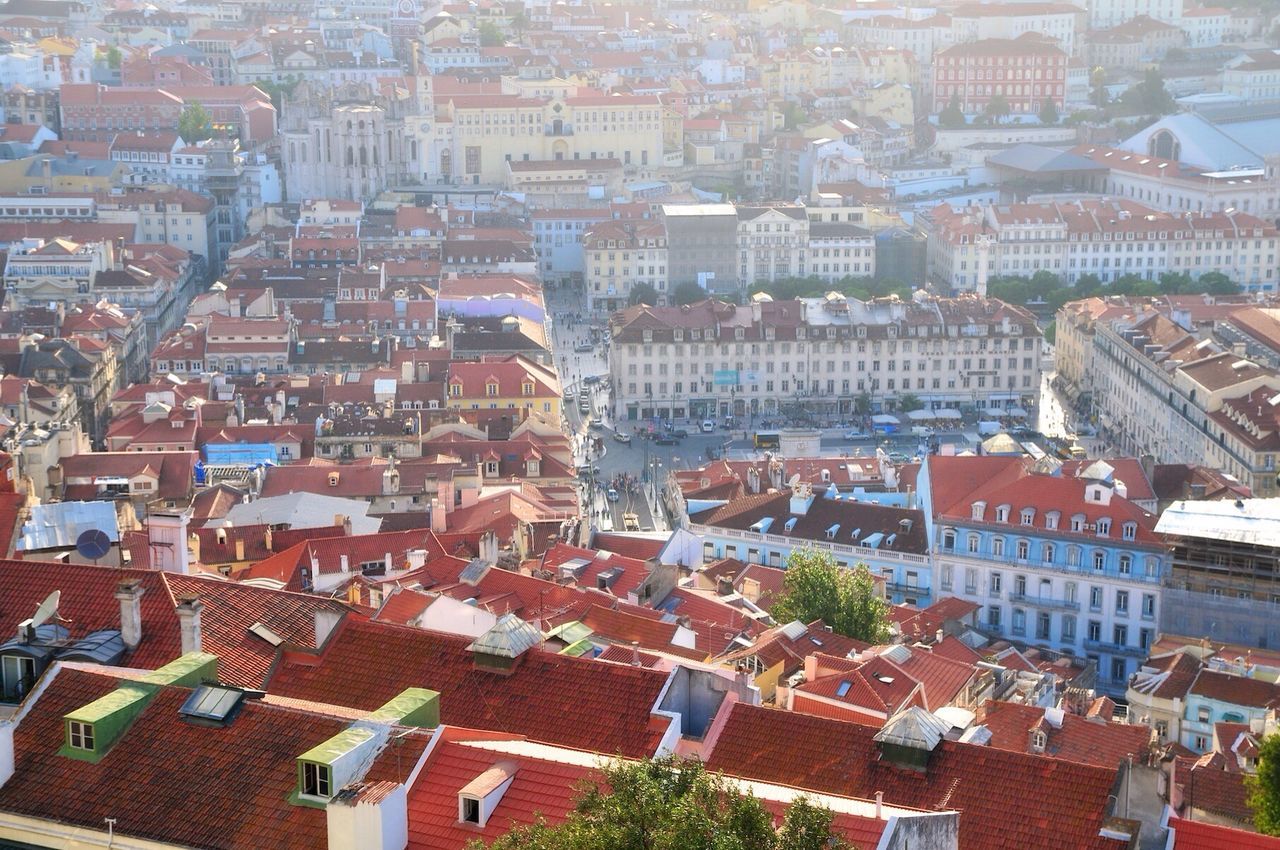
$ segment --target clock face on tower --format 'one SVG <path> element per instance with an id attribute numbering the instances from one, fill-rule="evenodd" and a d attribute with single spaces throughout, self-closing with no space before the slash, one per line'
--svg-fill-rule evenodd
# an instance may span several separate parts
<path id="1" fill-rule="evenodd" d="M 416 18 L 417 14 L 416 4 L 415 0 L 398 0 L 397 11 L 399 16 L 407 18 Z"/>

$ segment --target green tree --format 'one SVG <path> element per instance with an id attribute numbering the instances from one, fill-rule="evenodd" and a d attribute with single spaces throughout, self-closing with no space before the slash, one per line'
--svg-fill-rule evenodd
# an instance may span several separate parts
<path id="1" fill-rule="evenodd" d="M 106 54 L 107 64 L 110 69 L 117 70 L 121 68 L 123 56 L 119 48 L 113 45 L 107 50 Z"/>
<path id="2" fill-rule="evenodd" d="M 269 96 L 278 114 L 283 112 L 284 102 L 290 98 L 300 81 L 300 77 L 291 75 L 284 80 L 279 82 L 263 79 L 255 81 L 253 85 Z"/>
<path id="3" fill-rule="evenodd" d="M 840 567 L 831 553 L 811 548 L 794 550 L 788 558 L 783 581 L 783 591 L 769 613 L 779 622 L 822 620 L 833 632 L 873 644 L 885 643 L 889 638 L 888 603 L 876 594 L 874 580 L 868 568 L 862 563 L 850 569 Z"/>
<path id="4" fill-rule="evenodd" d="M 1009 103 L 1003 94 L 996 94 L 989 100 L 985 109 L 986 118 L 993 124 L 1000 124 L 1010 113 Z"/>
<path id="5" fill-rule="evenodd" d="M 1106 70 L 1101 65 L 1093 68 L 1090 74 L 1090 103 L 1099 109 L 1105 109 L 1110 100 L 1106 85 Z"/>
<path id="6" fill-rule="evenodd" d="M 1055 344 L 1056 334 L 1056 320 L 1050 321 L 1043 331 L 1043 335 L 1046 342 L 1051 345 Z"/>
<path id="7" fill-rule="evenodd" d="M 855 398 L 853 403 L 854 411 L 857 415 L 864 416 L 869 415 L 872 408 L 872 404 L 870 394 L 865 391 L 858 394 Z"/>
<path id="8" fill-rule="evenodd" d="M 917 395 L 908 393 L 903 395 L 899 400 L 899 409 L 904 412 L 909 412 L 923 408 L 924 404 Z"/>
<path id="9" fill-rule="evenodd" d="M 788 101 L 783 105 L 782 112 L 784 123 L 784 129 L 791 130 L 795 129 L 801 125 L 807 119 L 807 115 L 805 111 L 798 102 Z"/>
<path id="10" fill-rule="evenodd" d="M 178 134 L 185 141 L 190 144 L 210 138 L 212 134 L 212 124 L 211 117 L 202 104 L 197 101 L 186 106 L 180 116 L 178 128 Z"/>
<path id="11" fill-rule="evenodd" d="M 629 302 L 632 305 L 643 304 L 650 306 L 657 305 L 659 300 L 659 294 L 654 286 L 646 281 L 632 286 L 630 291 Z"/>
<path id="12" fill-rule="evenodd" d="M 1196 291 L 1214 295 L 1227 295 L 1240 293 L 1240 286 L 1224 274 L 1217 271 L 1210 271 L 1201 275 L 1195 282 Z"/>
<path id="13" fill-rule="evenodd" d="M 501 29 L 492 21 L 483 21 L 479 24 L 478 31 L 481 47 L 491 47 L 500 46 L 505 43 L 505 36 Z"/>
<path id="14" fill-rule="evenodd" d="M 706 290 L 696 283 L 690 282 L 685 282 L 676 286 L 672 292 L 672 299 L 675 304 L 680 305 L 695 303 L 703 300 L 708 297 Z"/>
<path id="15" fill-rule="evenodd" d="M 944 129 L 952 129 L 963 128 L 967 123 L 958 94 L 953 92 L 948 104 L 939 114 L 939 125 Z"/>
<path id="16" fill-rule="evenodd" d="M 1056 125 L 1060 118 L 1059 112 L 1055 102 L 1051 99 L 1047 99 L 1042 102 L 1039 112 L 1039 119 L 1043 125 Z"/>
<path id="17" fill-rule="evenodd" d="M 1262 739 L 1260 744 L 1259 757 L 1256 773 L 1245 777 L 1248 804 L 1253 811 L 1255 828 L 1262 834 L 1280 837 L 1280 734 L 1271 734 Z"/>
<path id="18" fill-rule="evenodd" d="M 518 827 L 489 845 L 490 850 L 744 850 L 852 850 L 849 844 L 831 832 L 832 812 L 801 797 L 787 808 L 781 828 L 775 831 L 771 814 L 756 797 L 742 793 L 734 782 L 705 769 L 700 761 L 669 756 L 637 762 L 609 761 L 600 769 L 599 781 L 580 785 L 576 804 L 564 822 L 551 828 L 543 822 Z M 469 850 L 483 850 L 479 840 L 470 843 Z"/>

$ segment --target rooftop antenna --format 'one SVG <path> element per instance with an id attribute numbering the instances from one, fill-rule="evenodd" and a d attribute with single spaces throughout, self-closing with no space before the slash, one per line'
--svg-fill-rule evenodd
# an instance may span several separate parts
<path id="1" fill-rule="evenodd" d="M 61 590 L 54 590 L 40 604 L 32 618 L 24 621 L 19 626 L 26 641 L 34 640 L 36 628 L 53 618 L 57 616 L 57 611 L 60 601 Z"/>

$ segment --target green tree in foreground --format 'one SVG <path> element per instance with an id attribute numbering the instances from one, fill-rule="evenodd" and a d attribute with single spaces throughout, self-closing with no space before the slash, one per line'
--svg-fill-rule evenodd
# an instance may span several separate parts
<path id="1" fill-rule="evenodd" d="M 831 833 L 832 813 L 800 797 L 788 807 L 781 827 L 775 830 L 771 814 L 756 797 L 741 794 L 733 782 L 706 770 L 698 760 L 665 757 L 637 762 L 612 761 L 601 769 L 600 782 L 583 784 L 574 809 L 563 823 L 553 827 L 541 822 L 518 827 L 489 845 L 490 850 L 706 850 L 853 850 L 849 844 Z M 469 850 L 481 850 L 485 846 L 477 840 L 469 845 Z"/>
<path id="2" fill-rule="evenodd" d="M 1280 837 L 1280 734 L 1272 734 L 1261 740 L 1258 766 L 1256 774 L 1246 776 L 1247 801 L 1254 814 L 1254 826 L 1262 834 Z"/>
<path id="3" fill-rule="evenodd" d="M 481 47 L 491 47 L 502 46 L 505 42 L 505 37 L 501 29 L 493 21 L 484 21 L 479 24 L 478 33 Z"/>
<path id="4" fill-rule="evenodd" d="M 909 412 L 923 408 L 924 404 L 917 395 L 908 393 L 902 396 L 899 400 L 899 408 L 904 412 Z"/>
<path id="5" fill-rule="evenodd" d="M 868 568 L 862 563 L 850 569 L 840 567 L 830 552 L 807 548 L 794 551 L 788 558 L 782 593 L 770 611 L 775 620 L 782 623 L 798 620 L 806 623 L 820 619 L 836 633 L 872 644 L 880 644 L 889 640 L 888 602 L 876 595 L 874 580 Z"/>
<path id="6" fill-rule="evenodd" d="M 193 102 L 184 108 L 179 120 L 178 131 L 179 136 L 189 144 L 191 144 L 208 139 L 212 136 L 212 118 L 200 102 Z"/>

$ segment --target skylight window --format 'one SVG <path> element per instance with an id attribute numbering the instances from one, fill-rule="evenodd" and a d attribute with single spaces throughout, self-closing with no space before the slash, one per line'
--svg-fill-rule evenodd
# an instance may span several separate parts
<path id="1" fill-rule="evenodd" d="M 838 697 L 844 697 L 848 694 L 851 687 L 851 682 L 846 680 L 847 681 L 841 681 L 837 688 L 836 695 Z"/>
<path id="2" fill-rule="evenodd" d="M 224 723 L 243 699 L 244 692 L 239 689 L 214 685 L 202 684 L 195 689 L 179 710 L 182 716 Z"/>

